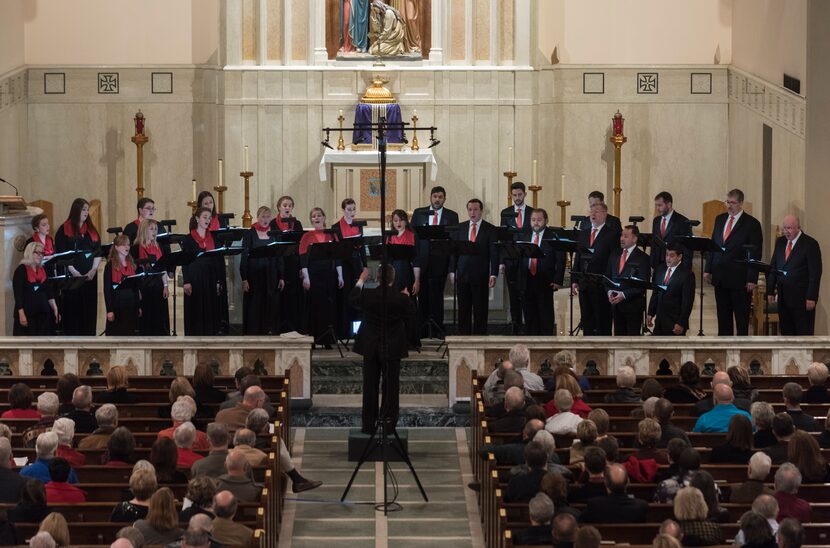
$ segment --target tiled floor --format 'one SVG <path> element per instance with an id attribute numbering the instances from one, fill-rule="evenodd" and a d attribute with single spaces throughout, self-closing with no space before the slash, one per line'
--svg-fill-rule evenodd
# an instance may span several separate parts
<path id="1" fill-rule="evenodd" d="M 465 428 L 432 428 L 408 429 L 410 457 L 429 498 L 429 502 L 424 502 L 406 463 L 390 464 L 399 484 L 398 501 L 404 509 L 386 516 L 374 509 L 374 503 L 383 500 L 382 463 L 366 463 L 359 472 L 345 503 L 339 501 L 356 463 L 347 462 L 348 428 L 309 428 L 296 430 L 292 453 L 295 464 L 306 477 L 325 481 L 324 486 L 296 497 L 289 493 L 283 520 L 280 547 L 305 547 L 413 547 L 430 546 L 481 547 L 483 543 L 475 494 L 465 486 L 472 479 Z"/>

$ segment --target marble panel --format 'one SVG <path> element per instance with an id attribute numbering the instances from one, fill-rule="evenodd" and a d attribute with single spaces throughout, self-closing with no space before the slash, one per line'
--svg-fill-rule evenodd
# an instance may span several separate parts
<path id="1" fill-rule="evenodd" d="M 268 375 L 274 375 L 277 369 L 275 365 L 275 354 L 273 349 L 250 349 L 243 352 L 243 365 L 254 369 L 257 361 L 261 361 Z"/>
<path id="2" fill-rule="evenodd" d="M 97 362 L 100 366 L 102 374 L 106 375 L 112 365 L 110 352 L 106 350 L 96 349 L 79 349 L 77 352 L 77 356 L 76 360 L 77 368 L 81 375 L 85 374 L 90 369 L 92 362 Z"/>
<path id="3" fill-rule="evenodd" d="M 761 366 L 764 371 L 772 371 L 773 352 L 770 350 L 742 350 L 740 353 L 740 365 L 748 370 L 752 362 L 757 361 Z"/>
<path id="4" fill-rule="evenodd" d="M 6 365 L 8 366 L 8 370 L 11 371 L 11 375 L 21 375 L 21 361 L 20 356 L 21 352 L 15 349 L 6 349 L 0 350 L 0 370 L 6 371 Z"/>
<path id="5" fill-rule="evenodd" d="M 171 368 L 178 372 L 184 372 L 184 351 L 180 349 L 160 349 L 152 353 L 152 357 L 149 363 L 149 369 L 152 374 L 158 374 L 164 367 Z"/>
<path id="6" fill-rule="evenodd" d="M 681 365 L 684 363 L 681 358 L 681 351 L 677 350 L 664 350 L 658 347 L 650 350 L 649 355 L 649 359 L 648 374 L 653 375 L 657 372 L 661 363 L 665 360 L 674 375 L 678 375 Z"/>
<path id="7" fill-rule="evenodd" d="M 44 372 L 53 370 L 56 371 L 55 375 L 59 376 L 64 374 L 64 353 L 63 349 L 53 348 L 55 349 L 42 349 L 33 351 L 32 356 L 32 370 L 34 375 L 43 375 Z"/>
<path id="8" fill-rule="evenodd" d="M 329 99 L 346 102 L 353 104 L 357 102 L 362 91 L 358 88 L 358 83 L 359 77 L 357 73 L 349 71 L 335 71 L 323 73 L 323 89 L 322 93 L 324 98 Z"/>
<path id="9" fill-rule="evenodd" d="M 808 366 L 813 362 L 813 352 L 807 349 L 791 348 L 782 348 L 772 352 L 771 361 L 771 366 L 764 369 L 772 374 L 798 374 L 802 375 L 806 374 Z"/>

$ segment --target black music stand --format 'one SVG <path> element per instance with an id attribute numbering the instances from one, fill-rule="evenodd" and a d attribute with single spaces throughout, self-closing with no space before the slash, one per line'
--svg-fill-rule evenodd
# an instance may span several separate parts
<path id="1" fill-rule="evenodd" d="M 703 277 L 705 260 L 704 253 L 708 252 L 710 253 L 723 252 L 723 248 L 719 246 L 710 238 L 691 236 L 680 236 L 674 238 L 673 242 L 682 246 L 694 253 L 696 251 L 700 252 L 701 263 L 700 270 L 700 288 L 699 297 L 700 301 L 699 322 L 699 331 L 698 336 L 704 336 L 703 325 L 703 316 L 704 282 Z"/>
<path id="2" fill-rule="evenodd" d="M 245 234 L 249 229 L 234 227 L 229 227 L 225 228 L 221 228 L 217 230 L 211 230 L 210 232 L 216 244 L 217 248 L 224 247 L 228 247 L 231 243 L 242 240 Z"/>
<path id="3" fill-rule="evenodd" d="M 64 274 L 48 278 L 42 285 L 42 288 L 59 292 L 60 308 L 60 321 L 56 330 L 56 335 L 62 335 L 64 331 L 63 328 L 63 300 L 64 292 L 78 289 L 87 281 L 85 276 L 75 277 L 65 272 Z"/>
<path id="4" fill-rule="evenodd" d="M 429 255 L 439 256 L 433 252 L 432 243 L 435 241 L 446 241 L 450 239 L 447 225 L 424 225 L 414 227 L 415 232 L 420 242 L 428 242 L 430 246 Z M 428 338 L 433 338 L 433 329 L 437 330 L 440 335 L 439 339 L 444 339 L 445 335 L 445 331 L 429 316 L 426 323 Z M 443 293 L 445 284 L 441 284 L 440 291 L 442 296 L 441 305 L 443 308 Z M 419 326 L 419 333 L 422 332 L 423 326 Z M 440 344 L 436 351 L 441 348 Z"/>
<path id="5" fill-rule="evenodd" d="M 458 257 L 480 255 L 475 243 L 468 240 L 451 240 L 440 240 L 432 241 L 432 252 L 437 256 L 455 257 L 455 268 L 453 272 L 453 324 L 455 325 L 456 333 L 458 332 L 457 313 L 457 285 Z M 446 346 L 442 359 L 448 355 L 448 346 L 445 339 L 436 349 L 436 353 L 442 346 Z"/>
<path id="6" fill-rule="evenodd" d="M 786 277 L 787 273 L 784 271 L 773 269 L 772 264 L 763 262 L 759 260 L 754 259 L 749 256 L 749 250 L 747 250 L 747 258 L 735 261 L 738 263 L 748 265 L 748 267 L 761 273 L 767 274 L 774 270 Z M 769 336 L 769 304 L 765 295 L 763 300 L 764 316 L 764 336 Z"/>
<path id="7" fill-rule="evenodd" d="M 309 262 L 316 262 L 325 261 L 329 262 L 331 269 L 335 270 L 335 262 L 339 260 L 342 261 L 350 259 L 355 245 L 354 238 L 336 241 L 317 243 L 308 247 L 308 258 Z M 344 357 L 342 347 L 346 345 L 337 339 L 333 323 L 326 328 L 326 329 L 320 337 L 320 341 L 326 341 L 327 336 L 335 344 L 341 357 Z"/>
<path id="8" fill-rule="evenodd" d="M 165 272 L 172 273 L 173 297 L 173 311 L 172 336 L 177 336 L 176 326 L 177 318 L 177 293 L 176 272 L 178 267 L 187 265 L 193 262 L 196 258 L 196 254 L 188 251 L 181 250 L 164 254 L 152 267 L 155 272 Z"/>
<path id="9" fill-rule="evenodd" d="M 630 276 L 617 279 L 623 289 L 633 288 L 631 289 L 643 289 L 645 300 L 643 312 L 643 317 L 642 334 L 651 333 L 646 324 L 645 318 L 648 305 L 648 296 L 646 292 L 649 290 L 653 291 L 658 290 L 665 290 L 665 287 L 653 283 L 649 280 L 639 278 L 635 276 Z"/>
<path id="10" fill-rule="evenodd" d="M 298 250 L 298 244 L 293 242 L 271 242 L 269 244 L 251 249 L 248 255 L 248 258 L 253 259 L 267 259 L 295 255 Z"/>
<path id="11" fill-rule="evenodd" d="M 543 240 L 552 250 L 567 253 L 571 259 L 570 261 L 571 267 L 571 279 L 573 283 L 575 273 L 573 271 L 574 263 L 572 259 L 573 255 L 580 249 L 581 244 L 574 238 L 568 238 L 564 235 L 570 236 L 578 234 L 579 230 L 556 229 L 555 227 L 554 232 L 559 239 L 551 239 Z M 581 321 L 575 330 L 573 323 L 574 315 L 574 291 L 569 287 L 569 305 L 570 323 L 569 336 L 573 336 L 580 329 Z"/>

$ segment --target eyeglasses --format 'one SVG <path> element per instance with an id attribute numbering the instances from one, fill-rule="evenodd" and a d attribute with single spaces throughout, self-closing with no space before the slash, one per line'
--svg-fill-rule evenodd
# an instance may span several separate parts
<path id="1" fill-rule="evenodd" d="M 44 254 L 43 251 L 32 251 L 33 255 L 40 255 L 42 256 Z"/>
<path id="2" fill-rule="evenodd" d="M 740 202 L 736 200 L 726 200 L 725 203 L 727 205 L 738 205 Z"/>

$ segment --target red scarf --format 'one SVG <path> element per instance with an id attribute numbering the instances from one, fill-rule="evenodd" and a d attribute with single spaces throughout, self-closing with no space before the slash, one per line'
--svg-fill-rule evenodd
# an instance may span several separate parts
<path id="1" fill-rule="evenodd" d="M 346 222 L 345 218 L 341 218 L 339 222 L 340 232 L 342 237 L 346 238 L 359 236 L 361 232 L 360 227 L 355 227 L 351 225 Z"/>
<path id="2" fill-rule="evenodd" d="M 294 227 L 294 219 L 290 220 L 290 224 L 283 221 L 283 219 L 278 215 L 275 220 L 275 224 L 278 229 L 283 232 L 292 231 Z"/>
<path id="3" fill-rule="evenodd" d="M 134 264 L 129 260 L 126 265 L 122 265 L 120 269 L 116 270 L 113 264 L 112 273 L 112 283 L 117 284 L 121 284 L 123 277 L 128 277 L 136 274 Z"/>
<path id="4" fill-rule="evenodd" d="M 254 226 L 257 232 L 261 233 L 265 233 L 267 234 L 271 229 L 269 225 L 262 227 L 260 223 L 256 223 Z"/>
<path id="5" fill-rule="evenodd" d="M 220 230 L 220 224 L 218 218 L 218 216 L 214 215 L 211 219 L 208 229 L 210 231 L 216 230 Z"/>
<path id="6" fill-rule="evenodd" d="M 138 226 L 139 224 L 140 226 L 141 219 L 140 217 L 133 221 L 133 223 Z"/>
<path id="7" fill-rule="evenodd" d="M 46 278 L 46 273 L 44 269 L 40 266 L 37 270 L 32 266 L 26 265 L 27 280 L 30 284 L 41 283 L 45 282 Z"/>
<path id="8" fill-rule="evenodd" d="M 81 226 L 77 236 L 82 237 L 88 234 L 91 240 L 95 243 L 99 242 L 99 236 L 97 232 L 93 229 L 89 229 L 88 225 L 85 221 Z M 64 233 L 68 238 L 72 238 L 76 237 L 75 230 L 72 225 L 71 220 L 67 220 L 63 225 Z"/>
<path id="9" fill-rule="evenodd" d="M 34 232 L 32 238 L 34 242 L 39 243 L 43 245 L 43 252 L 44 256 L 49 256 L 54 254 L 54 247 L 53 240 L 50 235 L 46 235 L 44 239 L 41 239 L 41 235 L 37 232 Z"/>
<path id="10" fill-rule="evenodd" d="M 402 245 L 415 246 L 415 241 L 414 232 L 408 228 L 404 230 L 403 235 L 396 234 L 388 237 L 387 242 L 388 244 L 397 245 Z"/>
<path id="11" fill-rule="evenodd" d="M 154 244 L 146 245 L 141 244 L 138 248 L 138 255 L 140 259 L 152 258 L 153 262 L 157 261 L 162 257 L 162 252 L 158 244 Z"/>
<path id="12" fill-rule="evenodd" d="M 203 239 L 198 233 L 197 229 L 193 229 L 190 233 L 192 237 L 200 248 L 206 251 L 214 249 L 215 247 L 212 235 L 209 231 L 206 231 L 205 237 Z"/>
<path id="13" fill-rule="evenodd" d="M 299 250 L 300 255 L 308 254 L 308 250 L 313 244 L 328 242 L 332 241 L 332 235 L 324 232 L 322 228 L 318 230 L 313 230 L 305 233 L 301 239 Z"/>

